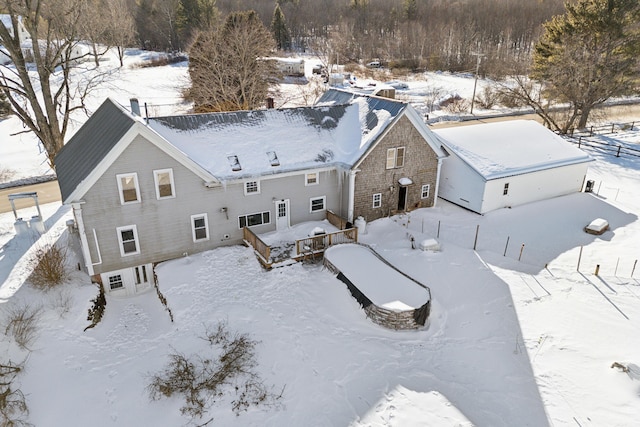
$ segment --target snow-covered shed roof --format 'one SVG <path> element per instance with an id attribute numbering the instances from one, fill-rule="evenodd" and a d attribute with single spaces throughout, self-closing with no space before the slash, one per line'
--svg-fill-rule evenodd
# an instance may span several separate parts
<path id="1" fill-rule="evenodd" d="M 406 104 L 397 102 L 382 104 L 375 99 L 360 98 L 333 105 L 280 109 L 198 114 L 152 118 L 148 121 L 151 128 L 216 178 L 222 181 L 309 169 L 338 166 L 351 167 L 366 151 L 381 133 L 405 108 Z"/>
<path id="2" fill-rule="evenodd" d="M 446 148 L 456 154 L 483 177 L 488 180 L 523 174 L 538 170 L 549 169 L 568 165 L 589 162 L 594 160 L 585 153 L 542 125 L 532 120 L 515 120 L 499 122 L 439 129 L 434 129 L 435 133 L 439 135 Z"/>

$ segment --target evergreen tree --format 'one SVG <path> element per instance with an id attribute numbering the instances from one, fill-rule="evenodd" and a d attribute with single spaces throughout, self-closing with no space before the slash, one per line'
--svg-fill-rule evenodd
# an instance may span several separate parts
<path id="1" fill-rule="evenodd" d="M 283 50 L 290 50 L 290 35 L 286 24 L 284 15 L 281 9 L 279 4 L 276 4 L 271 25 L 271 30 L 274 36 L 276 43 L 278 49 Z"/>
<path id="2" fill-rule="evenodd" d="M 403 7 L 403 13 L 405 18 L 409 20 L 411 20 L 416 19 L 417 15 L 417 0 L 404 0 Z"/>
<path id="3" fill-rule="evenodd" d="M 629 94 L 638 76 L 638 56 L 640 52 L 640 2 L 636 0 L 578 0 L 565 3 L 566 12 L 553 18 L 544 25 L 545 32 L 535 47 L 532 77 L 542 82 L 544 86 L 544 94 L 547 99 L 570 104 L 570 113 L 563 124 L 556 124 L 557 130 L 565 132 L 572 128 L 577 120 L 577 128 L 585 127 L 590 113 L 594 107 L 600 105 L 612 97 Z"/>

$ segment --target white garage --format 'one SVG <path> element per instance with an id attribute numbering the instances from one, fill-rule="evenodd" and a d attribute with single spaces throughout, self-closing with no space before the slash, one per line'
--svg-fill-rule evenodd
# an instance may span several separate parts
<path id="1" fill-rule="evenodd" d="M 502 208 L 515 206 L 581 191 L 591 157 L 537 122 L 528 120 L 515 120 L 494 123 L 454 127 L 434 130 L 441 139 L 444 149 L 451 155 L 443 161 L 439 187 L 439 197 L 480 214 Z"/>

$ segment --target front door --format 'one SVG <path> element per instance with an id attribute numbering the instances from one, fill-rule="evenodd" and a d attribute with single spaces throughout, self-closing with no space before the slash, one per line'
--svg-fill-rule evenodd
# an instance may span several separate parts
<path id="1" fill-rule="evenodd" d="M 398 199 L 398 208 L 397 206 L 398 211 L 403 211 L 406 209 L 406 205 L 407 187 L 402 186 L 399 188 Z"/>
<path id="2" fill-rule="evenodd" d="M 276 229 L 279 230 L 289 228 L 290 224 L 289 217 L 289 200 L 289 199 L 276 201 Z"/>

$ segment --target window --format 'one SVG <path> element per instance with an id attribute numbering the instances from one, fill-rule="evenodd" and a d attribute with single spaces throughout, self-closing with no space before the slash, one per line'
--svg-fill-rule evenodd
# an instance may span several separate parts
<path id="1" fill-rule="evenodd" d="M 156 195 L 158 200 L 175 197 L 173 176 L 172 169 L 164 169 L 162 170 L 154 170 L 154 179 L 156 190 Z"/>
<path id="2" fill-rule="evenodd" d="M 421 199 L 425 199 L 429 198 L 430 192 L 430 185 L 428 184 L 424 185 L 422 185 L 421 190 Z"/>
<path id="3" fill-rule="evenodd" d="M 398 147 L 396 148 L 391 148 L 387 150 L 386 165 L 386 169 L 390 169 L 397 168 L 404 166 L 405 147 Z"/>
<path id="4" fill-rule="evenodd" d="M 144 264 L 143 266 L 137 267 L 134 268 L 136 284 L 147 283 L 148 281 L 146 266 Z"/>
<path id="5" fill-rule="evenodd" d="M 508 193 L 509 187 L 509 183 L 506 183 L 504 184 L 503 195 L 507 195 Z"/>
<path id="6" fill-rule="evenodd" d="M 310 201 L 310 212 L 316 212 L 325 210 L 326 199 L 326 195 L 321 197 L 311 198 Z"/>
<path id="7" fill-rule="evenodd" d="M 120 246 L 121 256 L 125 256 L 137 254 L 140 252 L 138 244 L 138 240 L 137 231 L 136 225 L 117 227 L 117 234 Z"/>
<path id="8" fill-rule="evenodd" d="M 136 172 L 129 174 L 117 174 L 117 181 L 120 197 L 121 204 L 135 203 L 140 202 L 138 181 Z"/>
<path id="9" fill-rule="evenodd" d="M 118 274 L 118 275 L 109 276 L 108 281 L 109 279 L 109 286 L 110 290 L 113 290 L 118 289 L 123 287 L 123 283 L 122 276 Z"/>
<path id="10" fill-rule="evenodd" d="M 270 223 L 270 212 L 268 211 L 240 216 L 239 217 L 239 228 L 243 228 L 246 226 L 250 226 L 261 225 Z"/>
<path id="11" fill-rule="evenodd" d="M 307 186 L 311 185 L 315 185 L 319 183 L 319 177 L 318 173 L 309 173 L 305 175 L 305 185 Z"/>
<path id="12" fill-rule="evenodd" d="M 192 233 L 192 237 L 194 242 L 205 240 L 209 240 L 208 224 L 208 220 L 206 212 L 205 214 L 191 215 Z"/>
<path id="13" fill-rule="evenodd" d="M 375 193 L 377 194 L 373 194 L 373 202 L 372 207 L 375 208 L 380 208 L 382 204 L 382 194 L 380 193 Z"/>
<path id="14" fill-rule="evenodd" d="M 260 192 L 260 185 L 259 181 L 247 181 L 249 182 L 245 182 L 244 191 L 245 189 L 245 195 L 255 194 L 259 194 Z"/>

